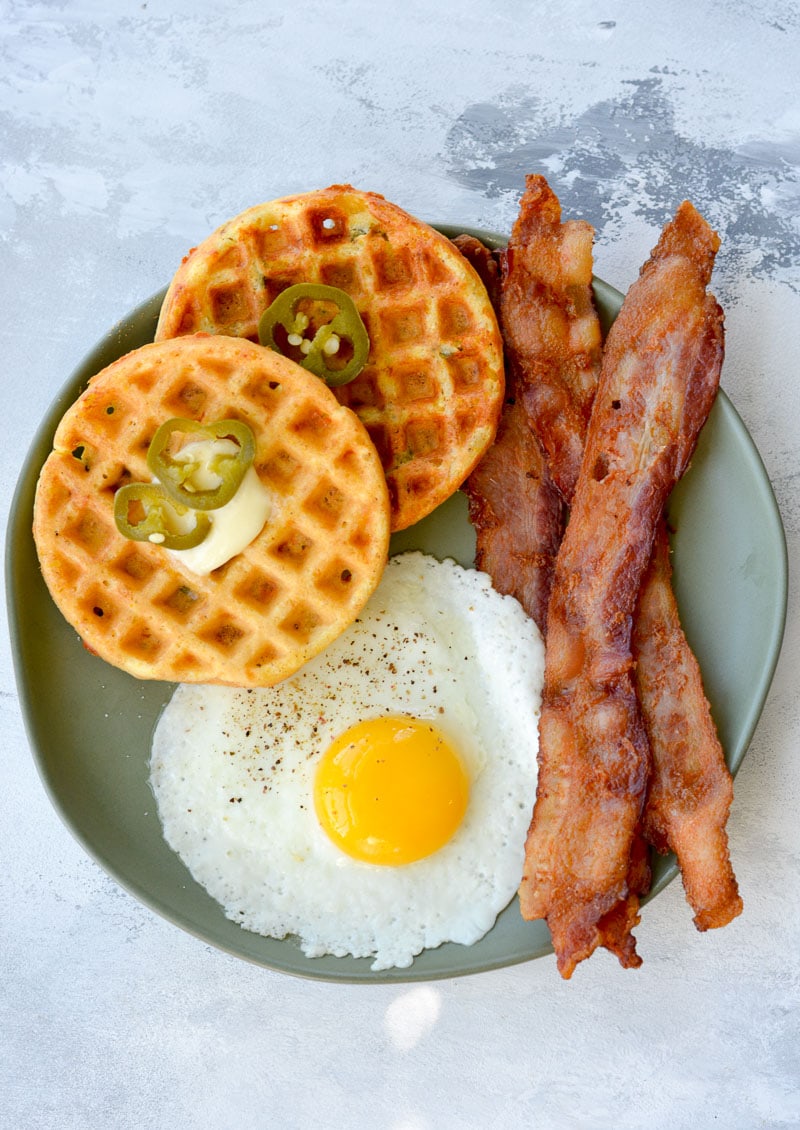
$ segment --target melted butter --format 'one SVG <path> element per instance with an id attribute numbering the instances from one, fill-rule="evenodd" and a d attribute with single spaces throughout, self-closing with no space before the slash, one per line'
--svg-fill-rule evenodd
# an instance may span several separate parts
<path id="1" fill-rule="evenodd" d="M 205 512 L 210 519 L 211 527 L 207 536 L 200 544 L 189 549 L 167 551 L 188 570 L 199 576 L 207 575 L 241 552 L 260 533 L 271 509 L 270 497 L 260 480 L 254 468 L 250 466 L 233 498 L 222 507 Z M 208 440 L 186 445 L 186 459 L 198 460 L 200 467 L 192 474 L 192 487 L 197 490 L 212 488 L 219 484 L 219 477 L 207 468 L 215 455 L 229 452 L 233 446 L 229 440 Z"/>
<path id="2" fill-rule="evenodd" d="M 187 444 L 172 457 L 176 463 L 190 463 L 195 465 L 183 484 L 188 490 L 199 491 L 214 489 L 220 485 L 222 479 L 212 468 L 214 461 L 219 457 L 229 455 L 235 456 L 239 450 L 238 444 L 228 439 L 209 439 L 194 441 Z"/>

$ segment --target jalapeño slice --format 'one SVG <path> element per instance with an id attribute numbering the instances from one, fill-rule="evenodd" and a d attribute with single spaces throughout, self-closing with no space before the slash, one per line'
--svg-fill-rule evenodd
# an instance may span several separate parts
<path id="1" fill-rule="evenodd" d="M 128 539 L 138 541 L 148 541 L 168 549 L 179 550 L 188 549 L 200 544 L 207 536 L 211 524 L 207 514 L 197 511 L 178 503 L 166 493 L 160 483 L 128 483 L 117 490 L 114 500 L 114 519 L 119 532 Z M 193 524 L 187 529 L 186 519 L 190 514 Z"/>
<path id="2" fill-rule="evenodd" d="M 147 458 L 148 467 L 170 497 L 184 506 L 201 511 L 218 509 L 231 500 L 238 489 L 255 456 L 255 440 L 250 427 L 239 420 L 227 419 L 207 424 L 188 419 L 172 418 L 159 427 L 149 447 Z M 173 450 L 171 444 L 174 435 L 180 438 L 188 435 L 197 440 L 233 440 L 229 450 L 215 452 L 208 458 L 194 457 L 190 444 Z M 191 478 L 199 472 L 210 473 L 218 482 L 211 488 L 195 488 Z"/>
<path id="3" fill-rule="evenodd" d="M 348 383 L 360 373 L 367 361 L 370 345 L 366 329 L 352 298 L 340 288 L 314 283 L 299 283 L 282 291 L 263 314 L 259 323 L 259 339 L 261 344 L 288 356 L 333 387 Z M 336 310 L 331 317 L 325 317 L 332 307 Z"/>

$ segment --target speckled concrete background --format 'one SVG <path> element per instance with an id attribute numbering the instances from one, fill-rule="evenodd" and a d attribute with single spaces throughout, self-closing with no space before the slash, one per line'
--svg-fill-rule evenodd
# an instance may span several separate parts
<path id="1" fill-rule="evenodd" d="M 724 236 L 714 285 L 727 310 L 728 350 L 723 383 L 754 437 L 778 495 L 793 561 L 800 541 L 800 403 L 797 332 L 800 316 L 800 10 L 794 0 L 544 2 L 501 0 L 405 4 L 179 0 L 0 0 L 0 232 L 4 409 L 0 467 L 4 521 L 21 460 L 42 413 L 82 355 L 116 320 L 167 282 L 180 256 L 221 221 L 259 200 L 343 180 L 378 191 L 425 218 L 509 230 L 526 171 L 548 174 L 569 215 L 587 217 L 597 228 L 597 273 L 623 290 L 631 283 L 667 215 L 689 195 Z M 550 958 L 496 973 L 411 987 L 348 987 L 295 981 L 219 954 L 149 914 L 87 859 L 53 812 L 37 777 L 19 715 L 8 643 L 0 648 L 4 815 L 0 821 L 0 1128 L 75 1130 L 114 1127 L 340 1127 L 421 1130 L 496 1126 L 577 1128 L 784 1127 L 800 1125 L 800 823 L 800 711 L 796 697 L 800 628 L 792 593 L 783 655 L 761 723 L 738 779 L 730 838 L 747 910 L 734 925 L 706 937 L 694 932 L 678 883 L 652 902 L 637 933 L 647 964 L 631 974 L 600 953 L 562 985 Z"/>

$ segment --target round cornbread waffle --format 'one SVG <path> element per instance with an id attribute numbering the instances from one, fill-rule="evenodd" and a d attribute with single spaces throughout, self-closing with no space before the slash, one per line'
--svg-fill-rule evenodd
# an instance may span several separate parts
<path id="1" fill-rule="evenodd" d="M 388 554 L 389 510 L 385 479 L 375 450 L 357 416 L 339 404 L 324 383 L 277 353 L 246 341 L 199 335 L 141 347 L 101 371 L 63 417 L 39 479 L 34 510 L 34 535 L 44 578 L 58 607 L 93 652 L 139 678 L 249 686 L 271 685 L 289 675 L 334 639 L 355 618 L 380 579 Z M 256 440 L 255 469 L 271 500 L 264 528 L 244 550 L 206 576 L 195 575 L 162 546 L 124 538 L 114 523 L 114 495 L 121 484 L 152 481 L 145 457 L 157 427 L 174 416 L 205 423 L 234 418 L 247 422 Z"/>
<path id="2" fill-rule="evenodd" d="M 389 487 L 393 529 L 400 530 L 419 520 L 458 489 L 493 440 L 504 392 L 502 344 L 493 308 L 477 274 L 448 239 L 375 193 L 360 192 L 346 185 L 281 199 L 254 207 L 226 223 L 189 253 L 170 285 L 161 311 L 156 341 L 200 331 L 256 339 L 261 315 L 283 289 L 303 281 L 338 287 L 352 297 L 370 336 L 370 351 L 366 366 L 353 382 L 334 389 L 338 400 L 358 413 L 380 454 Z"/>

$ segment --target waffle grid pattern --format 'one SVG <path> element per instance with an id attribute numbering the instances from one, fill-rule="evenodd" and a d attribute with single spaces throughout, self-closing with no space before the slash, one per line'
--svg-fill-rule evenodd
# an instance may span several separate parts
<path id="1" fill-rule="evenodd" d="M 387 493 L 379 461 L 357 418 L 341 408 L 324 384 L 268 350 L 228 338 L 185 338 L 142 348 L 103 371 L 61 421 L 37 491 L 34 530 L 44 575 L 58 606 L 92 651 L 141 678 L 267 686 L 291 673 L 330 642 L 356 616 L 376 585 L 386 561 L 389 521 Z M 126 481 L 150 481 L 145 455 L 158 424 L 175 415 L 206 421 L 233 417 L 247 420 L 256 435 L 256 470 L 272 497 L 272 510 L 262 533 L 240 554 L 205 578 L 190 574 L 159 546 L 125 540 L 116 529 L 113 516 L 114 491 Z"/>
<path id="2" fill-rule="evenodd" d="M 393 529 L 402 529 L 423 517 L 461 485 L 493 438 L 503 397 L 502 345 L 491 303 L 475 272 L 448 239 L 375 194 L 358 192 L 345 185 L 260 205 L 231 220 L 190 253 L 171 284 L 161 312 L 157 341 L 197 331 L 256 339 L 259 317 L 283 288 L 302 281 L 332 284 L 352 295 L 366 325 L 371 344 L 369 363 L 356 380 L 334 391 L 339 400 L 359 414 L 379 452 L 389 486 Z"/>

